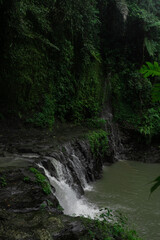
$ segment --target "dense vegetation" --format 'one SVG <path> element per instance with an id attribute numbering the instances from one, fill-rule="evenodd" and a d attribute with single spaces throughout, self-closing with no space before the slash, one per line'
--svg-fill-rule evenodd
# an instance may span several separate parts
<path id="1" fill-rule="evenodd" d="M 43 2 L 38 0 L 25 0 L 21 1 L 15 0 L 0 0 L 0 7 L 1 20 L 0 25 L 0 50 L 1 58 L 0 73 L 0 118 L 5 119 L 13 117 L 17 117 L 26 122 L 31 122 L 39 126 L 47 126 L 52 127 L 56 119 L 62 121 L 83 122 L 90 119 L 95 119 L 99 117 L 103 106 L 107 101 L 112 103 L 115 119 L 123 126 L 134 129 L 146 137 L 147 141 L 160 133 L 160 106 L 158 101 L 154 102 L 152 98 L 153 85 L 158 83 L 158 77 L 144 77 L 139 70 L 146 61 L 152 62 L 156 61 L 160 63 L 160 2 L 153 0 L 87 0 L 83 1 L 65 0 L 47 0 Z"/>

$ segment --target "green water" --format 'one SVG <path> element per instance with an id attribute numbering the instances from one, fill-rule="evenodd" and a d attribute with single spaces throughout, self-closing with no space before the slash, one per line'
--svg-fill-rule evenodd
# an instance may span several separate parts
<path id="1" fill-rule="evenodd" d="M 147 164 L 136 162 L 125 161 L 121 161 L 109 167 L 104 167 L 103 172 L 103 178 L 93 183 L 93 189 L 90 191 L 86 191 L 85 195 L 89 201 L 95 204 L 101 208 L 106 207 L 110 208 L 114 210 L 121 210 L 128 218 L 129 225 L 137 231 L 140 237 L 141 237 L 145 240 L 160 240 L 160 187 L 149 197 L 150 187 L 153 185 L 148 183 L 160 175 L 160 164 Z"/>

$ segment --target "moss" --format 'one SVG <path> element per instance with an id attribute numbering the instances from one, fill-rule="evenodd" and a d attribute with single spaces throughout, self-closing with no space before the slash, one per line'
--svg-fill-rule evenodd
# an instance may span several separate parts
<path id="1" fill-rule="evenodd" d="M 6 187 L 7 186 L 7 182 L 5 177 L 3 176 L 1 177 L 0 178 L 0 186 L 2 187 Z"/>
<path id="2" fill-rule="evenodd" d="M 24 182 L 30 182 L 30 178 L 27 176 L 26 175 L 23 179 Z"/>
<path id="3" fill-rule="evenodd" d="M 51 192 L 51 187 L 45 176 L 36 169 L 32 167 L 31 166 L 30 171 L 33 172 L 35 174 L 36 180 L 42 187 L 43 190 L 45 194 L 49 195 Z"/>

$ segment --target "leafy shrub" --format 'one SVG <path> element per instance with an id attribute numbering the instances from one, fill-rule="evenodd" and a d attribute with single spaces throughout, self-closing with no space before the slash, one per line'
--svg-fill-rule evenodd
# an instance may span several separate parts
<path id="1" fill-rule="evenodd" d="M 51 129 L 53 127 L 54 121 L 55 120 L 54 117 L 54 110 L 55 108 L 54 99 L 50 96 L 46 94 L 44 98 L 44 103 L 42 107 L 42 111 L 34 114 L 33 118 L 30 118 L 26 121 L 33 123 L 37 126 L 43 127 L 46 126 L 44 127 L 49 127 Z"/>
<path id="2" fill-rule="evenodd" d="M 88 134 L 87 137 L 89 141 L 92 153 L 95 157 L 97 157 L 101 156 L 102 158 L 106 156 L 107 155 L 108 147 L 108 140 L 107 133 L 103 130 L 96 130 L 98 131 L 94 131 Z"/>
<path id="3" fill-rule="evenodd" d="M 160 107 L 156 107 L 158 108 L 152 108 L 148 109 L 144 115 L 142 117 L 141 126 L 140 124 L 139 129 L 140 133 L 144 134 L 147 138 L 147 136 L 151 138 L 153 136 L 159 134 L 160 130 Z"/>
<path id="4" fill-rule="evenodd" d="M 130 74 L 126 68 L 124 72 L 123 70 L 120 75 L 116 74 L 112 77 L 112 89 L 114 97 L 113 96 L 114 116 L 115 120 L 120 122 L 124 127 L 128 126 L 130 128 L 134 129 L 143 135 L 144 135 L 147 141 L 150 142 L 151 138 L 156 135 L 160 133 L 160 112 L 158 103 L 153 103 L 151 98 L 152 92 L 152 85 L 150 80 L 146 78 L 147 79 L 142 78 L 137 71 L 134 73 L 133 68 Z M 149 73 L 147 71 L 147 67 L 143 68 L 143 72 L 146 72 L 151 75 L 151 69 L 149 69 Z"/>

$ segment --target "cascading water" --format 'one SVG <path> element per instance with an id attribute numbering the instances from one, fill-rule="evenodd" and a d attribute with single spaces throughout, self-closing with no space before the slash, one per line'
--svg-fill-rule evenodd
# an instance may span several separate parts
<path id="1" fill-rule="evenodd" d="M 74 175 L 75 173 L 78 178 L 80 183 L 84 190 L 85 189 L 90 190 L 90 188 L 87 182 L 85 175 L 85 169 L 79 158 L 75 154 L 75 153 L 72 148 L 71 156 L 67 159 L 68 164 L 72 163 L 73 168 L 71 171 L 67 165 L 67 164 L 63 164 L 59 161 L 52 157 L 47 157 L 47 160 L 51 162 L 51 163 L 54 167 L 56 171 L 56 176 L 52 176 L 50 172 L 41 164 L 38 164 L 39 167 L 43 169 L 50 182 L 50 183 L 55 189 L 55 195 L 59 201 L 60 204 L 64 210 L 64 214 L 68 215 L 81 216 L 79 215 L 88 216 L 92 218 L 96 216 L 98 212 L 98 208 L 88 202 L 87 201 L 84 197 L 80 195 L 74 186 L 76 184 L 74 181 Z"/>
<path id="2" fill-rule="evenodd" d="M 121 159 L 122 158 L 122 154 L 124 150 L 123 144 L 121 143 L 120 132 L 119 134 L 119 129 L 116 123 L 115 122 L 114 124 L 112 111 L 109 105 L 108 105 L 105 109 L 102 114 L 102 118 L 106 120 L 105 130 L 109 133 L 110 143 L 110 148 L 113 153 L 113 157 L 116 161 Z"/>

